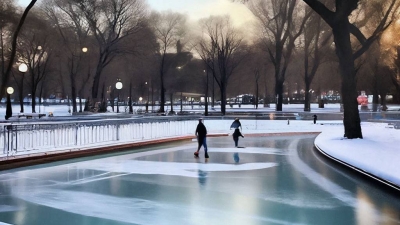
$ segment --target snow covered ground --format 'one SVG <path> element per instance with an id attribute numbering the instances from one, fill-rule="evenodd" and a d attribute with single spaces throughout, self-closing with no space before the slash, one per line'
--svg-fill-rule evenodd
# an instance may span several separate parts
<path id="1" fill-rule="evenodd" d="M 315 144 L 325 153 L 341 161 L 382 179 L 390 182 L 400 187 L 400 168 L 398 164 L 400 161 L 400 129 L 395 129 L 387 123 L 378 123 L 362 122 L 363 139 L 353 139 L 351 140 L 343 138 L 343 126 L 340 120 L 332 121 L 318 121 L 316 125 L 309 121 L 292 120 L 288 126 L 287 121 L 282 120 L 264 121 L 260 124 L 243 120 L 243 133 L 259 133 L 314 132 L 323 132 L 315 139 Z M 43 113 L 53 112 L 55 116 L 68 116 L 68 106 L 42 106 L 41 111 Z M 317 105 L 311 105 L 312 112 L 340 112 L 340 104 L 326 104 L 324 109 L 318 109 Z M 210 124 L 205 118 L 205 124 L 208 128 L 210 132 L 232 132 L 227 129 L 216 124 Z M 302 112 L 302 105 L 283 105 L 283 111 Z M 256 111 L 274 111 L 274 105 L 270 108 L 261 108 Z M 0 109 L 0 118 L 4 118 L 5 112 L 5 106 Z M 19 105 L 13 105 L 13 112 L 19 112 Z M 254 126 L 266 126 L 263 128 L 249 129 Z M 388 109 L 398 110 L 399 106 L 393 106 Z M 240 109 L 234 109 L 227 108 L 228 111 L 233 110 L 243 110 L 244 106 Z M 26 106 L 26 112 L 31 112 L 29 106 Z M 120 112 L 124 112 L 125 108 L 120 108 Z M 116 114 L 111 112 L 109 114 Z"/>
<path id="2" fill-rule="evenodd" d="M 315 139 L 315 145 L 327 154 L 345 163 L 355 167 L 365 172 L 394 184 L 400 187 L 400 167 L 398 166 L 400 161 L 400 129 L 394 129 L 392 125 L 388 125 L 388 123 L 362 123 L 363 139 L 347 139 L 343 138 L 343 126 L 331 127 L 332 128 L 323 132 Z"/>

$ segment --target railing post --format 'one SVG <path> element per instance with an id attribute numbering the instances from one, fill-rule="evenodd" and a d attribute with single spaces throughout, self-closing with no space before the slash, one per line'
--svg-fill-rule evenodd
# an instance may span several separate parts
<path id="1" fill-rule="evenodd" d="M 117 141 L 121 140 L 120 139 L 119 136 L 119 126 L 121 125 L 117 124 L 116 126 L 116 130 L 117 134 L 116 132 Z"/>
<path id="2" fill-rule="evenodd" d="M 3 153 L 5 156 L 6 152 L 6 135 L 5 126 L 3 126 L 3 140 L 4 138 L 3 143 Z"/>
<path id="3" fill-rule="evenodd" d="M 75 146 L 79 145 L 78 144 L 78 125 L 76 122 L 75 127 Z"/>

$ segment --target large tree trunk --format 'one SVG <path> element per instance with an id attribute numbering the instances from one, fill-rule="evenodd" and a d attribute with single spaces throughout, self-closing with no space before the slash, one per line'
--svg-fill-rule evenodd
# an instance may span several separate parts
<path id="1" fill-rule="evenodd" d="M 221 82 L 220 92 L 221 94 L 221 111 L 222 115 L 225 115 L 226 113 L 226 90 L 225 83 Z"/>
<path id="2" fill-rule="evenodd" d="M 384 93 L 380 95 L 381 99 L 381 103 L 382 111 L 387 111 L 387 107 L 386 96 L 388 96 Z"/>
<path id="3" fill-rule="evenodd" d="M 373 112 L 377 112 L 379 103 L 379 96 L 377 92 L 374 92 L 373 95 L 372 110 Z"/>
<path id="4" fill-rule="evenodd" d="M 173 106 L 173 94 L 171 91 L 170 96 L 170 104 L 171 108 L 170 112 L 173 113 L 174 113 Z"/>
<path id="5" fill-rule="evenodd" d="M 349 23 L 347 18 L 339 21 L 332 27 L 335 41 L 336 49 L 336 53 L 338 57 L 339 61 L 339 65 L 342 78 L 341 90 L 342 94 L 342 98 L 344 110 L 344 116 L 343 120 L 344 126 L 344 137 L 347 137 L 348 139 L 359 138 L 363 138 L 361 130 L 359 113 L 357 99 L 356 82 L 355 78 L 356 76 L 356 72 L 354 66 L 354 62 L 351 43 L 350 40 Z"/>
<path id="6" fill-rule="evenodd" d="M 283 82 L 278 80 L 277 79 L 275 86 L 275 93 L 278 97 L 276 105 L 276 111 L 282 111 L 283 97 Z"/>
<path id="7" fill-rule="evenodd" d="M 259 93 L 259 86 L 258 81 L 257 79 L 256 86 L 256 95 L 254 100 L 255 108 L 258 109 L 258 105 Z"/>
<path id="8" fill-rule="evenodd" d="M 36 108 L 35 110 L 36 104 L 36 93 L 34 90 L 32 93 L 32 113 L 36 113 Z"/>
<path id="9" fill-rule="evenodd" d="M 102 60 L 101 59 L 101 55 L 96 69 L 96 71 L 94 77 L 92 88 L 92 107 L 94 107 L 96 102 L 98 102 L 98 92 L 100 84 L 100 79 L 103 67 L 101 64 Z"/>
<path id="10" fill-rule="evenodd" d="M 77 96 L 75 83 L 74 74 L 70 74 L 71 89 L 71 93 L 72 103 L 73 107 L 72 112 L 76 113 L 77 111 L 77 107 L 76 98 Z"/>
<path id="11" fill-rule="evenodd" d="M 165 95 L 164 80 L 163 73 L 161 73 L 161 77 L 160 88 L 161 92 L 160 90 L 160 107 L 158 111 L 158 112 L 162 113 L 165 112 L 165 107 L 164 109 L 165 101 Z"/>
<path id="12" fill-rule="evenodd" d="M 205 116 L 208 116 L 208 98 L 209 82 L 208 69 L 207 67 L 206 78 L 206 83 L 205 98 Z M 181 97 L 181 101 L 182 103 L 182 99 Z"/>
<path id="13" fill-rule="evenodd" d="M 310 92 L 309 94 L 310 88 L 310 82 L 309 84 L 307 77 L 305 80 L 305 98 L 304 107 L 304 111 L 307 112 L 311 111 L 310 108 Z"/>

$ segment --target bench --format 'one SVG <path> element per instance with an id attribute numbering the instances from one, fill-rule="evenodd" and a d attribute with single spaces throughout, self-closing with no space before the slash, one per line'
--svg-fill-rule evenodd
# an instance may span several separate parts
<path id="1" fill-rule="evenodd" d="M 47 114 L 39 113 L 21 113 L 17 115 L 18 118 L 25 117 L 27 119 L 38 118 L 40 119 L 41 117 L 45 117 L 46 115 Z"/>

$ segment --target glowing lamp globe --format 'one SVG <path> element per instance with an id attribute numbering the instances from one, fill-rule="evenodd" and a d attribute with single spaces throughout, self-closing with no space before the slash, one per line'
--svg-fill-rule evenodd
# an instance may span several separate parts
<path id="1" fill-rule="evenodd" d="M 122 89 L 123 85 L 121 81 L 118 81 L 115 86 L 117 90 L 118 88 L 118 90 Z"/>
<path id="2" fill-rule="evenodd" d="M 6 91 L 7 91 L 7 93 L 11 95 L 12 94 L 14 93 L 14 89 L 12 87 L 8 87 Z"/>
<path id="3" fill-rule="evenodd" d="M 18 68 L 20 72 L 25 73 L 28 69 L 27 65 L 25 63 L 21 63 L 23 64 L 20 64 Z"/>

